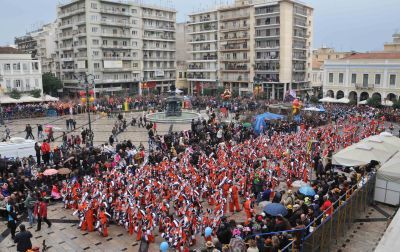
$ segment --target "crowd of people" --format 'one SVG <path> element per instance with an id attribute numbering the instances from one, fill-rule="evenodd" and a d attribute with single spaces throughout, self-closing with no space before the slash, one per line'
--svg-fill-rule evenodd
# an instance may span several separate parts
<path id="1" fill-rule="evenodd" d="M 193 120 L 190 130 L 157 135 L 156 125 L 144 120 L 139 123 L 148 129 L 150 147 L 147 154 L 143 146 L 135 146 L 129 141 L 118 141 L 117 134 L 128 126 L 125 118 L 118 117 L 108 143 L 96 148 L 82 146 L 85 142 L 87 131 L 82 137 L 64 134 L 62 146 L 51 149 L 47 140 L 37 147 L 36 158 L 30 157 L 10 163 L 0 157 L 1 191 L 0 198 L 5 204 L 10 228 L 15 231 L 14 224 L 20 212 L 27 211 L 31 225 L 37 215 L 39 231 L 41 221 L 47 221 L 45 199 L 62 197 L 64 208 L 72 209 L 80 222 L 79 227 L 83 230 L 98 231 L 102 237 L 108 235 L 108 224 L 114 223 L 123 227 L 126 231 L 144 244 L 154 242 L 156 233 L 177 251 L 185 251 L 204 243 L 207 251 L 228 251 L 233 247 L 253 249 L 248 251 L 277 251 L 285 247 L 296 234 L 289 231 L 304 228 L 322 214 L 327 217 L 337 205 L 336 200 L 351 188 L 355 187 L 368 170 L 356 168 L 349 173 L 337 173 L 328 159 L 334 152 L 384 130 L 384 118 L 376 116 L 377 112 L 370 108 L 337 106 L 327 107 L 324 115 L 310 115 L 309 123 L 303 122 L 303 128 L 297 129 L 299 125 L 283 120 L 268 124 L 264 134 L 257 135 L 248 127 L 244 127 L 240 122 L 222 123 L 214 112 L 218 105 L 200 101 L 195 101 L 209 106 L 210 116 L 208 120 Z M 257 204 L 264 201 L 284 204 L 288 214 L 275 216 L 265 213 Z M 63 183 L 55 176 L 43 176 L 42 172 L 50 166 L 70 168 L 74 172 Z M 292 185 L 296 179 L 308 183 L 315 189 L 316 196 L 308 197 L 296 191 Z M 320 118 L 318 124 L 311 123 L 313 118 Z M 265 233 L 288 231 L 289 232 L 270 235 Z M 308 145 L 312 141 L 317 141 L 317 145 Z M 326 124 L 329 119 L 336 124 Z M 212 233 L 205 232 L 209 227 Z"/>

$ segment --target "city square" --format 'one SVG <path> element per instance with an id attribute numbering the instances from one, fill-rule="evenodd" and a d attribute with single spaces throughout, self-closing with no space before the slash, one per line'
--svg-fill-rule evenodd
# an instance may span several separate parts
<path id="1" fill-rule="evenodd" d="M 384 4 L 372 1 L 264 0 L 193 1 L 173 0 L 122 1 L 114 0 L 43 0 L 39 3 L 21 0 L 0 4 L 0 70 L 0 251 L 36 252 L 41 251 L 240 252 L 392 251 L 399 246 L 400 198 L 400 34 L 396 29 L 400 21 L 397 0 L 385 0 Z"/>

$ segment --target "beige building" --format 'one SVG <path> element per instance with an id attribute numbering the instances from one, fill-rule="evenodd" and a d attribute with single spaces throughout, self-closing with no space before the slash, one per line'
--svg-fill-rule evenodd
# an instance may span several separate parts
<path id="1" fill-rule="evenodd" d="M 207 11 L 190 15 L 189 27 L 192 47 L 190 62 L 195 63 L 188 68 L 191 73 L 188 78 L 192 87 L 200 85 L 202 87 L 211 85 L 214 89 L 220 84 L 240 94 L 252 93 L 254 84 L 261 85 L 269 98 L 283 100 L 288 90 L 295 90 L 300 95 L 304 94 L 309 88 L 309 82 L 311 71 L 311 58 L 313 14 L 313 9 L 309 6 L 295 0 L 279 0 L 273 1 L 265 0 L 241 1 L 237 0 L 233 5 L 217 8 L 211 11 Z"/>
<path id="2" fill-rule="evenodd" d="M 187 23 L 177 23 L 176 26 L 176 46 L 178 49 L 176 52 L 176 60 L 177 64 L 176 69 L 176 88 L 180 89 L 180 90 L 184 91 L 184 94 L 189 94 L 190 90 L 189 82 L 187 80 L 187 72 L 188 64 L 187 60 L 188 60 L 190 56 L 188 52 L 188 37 L 187 33 L 188 31 L 188 27 Z"/>
<path id="3" fill-rule="evenodd" d="M 332 98 L 340 99 L 344 97 L 359 102 L 364 101 L 373 96 L 380 98 L 383 103 L 386 100 L 393 101 L 399 97 L 400 93 L 400 53 L 375 52 L 373 53 L 359 53 L 340 59 L 330 60 L 326 60 L 324 66 L 324 77 L 323 84 L 324 96 L 334 97 Z"/>
<path id="4" fill-rule="evenodd" d="M 176 88 L 184 92 L 182 93 L 185 94 L 189 94 L 190 92 L 188 83 L 187 78 L 187 62 L 185 61 L 177 61 L 176 74 Z"/>
<path id="5" fill-rule="evenodd" d="M 393 41 L 384 44 L 384 51 L 387 52 L 400 52 L 400 33 L 396 33 L 391 37 L 393 37 Z"/>
<path id="6" fill-rule="evenodd" d="M 64 88 L 70 92 L 74 92 L 80 89 L 74 74 L 81 72 L 94 75 L 95 93 L 103 93 L 128 92 L 132 94 L 141 93 L 141 84 L 145 82 L 156 86 L 159 93 L 169 90 L 169 86 L 175 83 L 175 21 L 176 15 L 175 10 L 169 8 L 150 6 L 135 2 L 104 0 L 75 0 L 58 6 L 58 13 L 57 55 L 58 63 L 58 75 L 64 83 Z"/>

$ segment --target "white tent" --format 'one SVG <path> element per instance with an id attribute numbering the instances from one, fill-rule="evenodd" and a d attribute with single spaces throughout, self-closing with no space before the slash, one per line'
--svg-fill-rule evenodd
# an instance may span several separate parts
<path id="1" fill-rule="evenodd" d="M 321 99 L 320 98 L 319 102 L 336 102 L 338 101 L 334 98 L 330 97 L 325 97 Z"/>
<path id="2" fill-rule="evenodd" d="M 59 98 L 50 96 L 51 95 L 46 95 L 43 97 L 43 101 L 50 102 L 54 102 L 59 101 Z"/>
<path id="3" fill-rule="evenodd" d="M 26 103 L 43 102 L 41 98 L 37 98 L 30 96 L 22 96 L 19 100 L 18 98 L 18 103 Z"/>
<path id="4" fill-rule="evenodd" d="M 399 138 L 392 136 L 394 135 L 390 136 L 374 135 L 376 136 L 371 136 L 361 141 L 372 147 L 379 148 L 384 148 L 388 150 L 389 151 L 393 149 L 399 151 L 400 151 L 400 140 Z"/>
<path id="5" fill-rule="evenodd" d="M 384 100 L 382 103 L 383 106 L 393 106 L 393 102 L 389 100 Z"/>
<path id="6" fill-rule="evenodd" d="M 364 100 L 357 103 L 360 105 L 366 105 L 367 104 L 367 100 Z"/>
<path id="7" fill-rule="evenodd" d="M 344 149 L 333 155 L 332 160 L 332 164 L 336 165 L 349 166 L 358 166 L 365 165 L 369 163 L 373 160 L 375 160 L 382 164 L 389 160 L 392 156 L 399 151 L 395 149 L 390 149 L 384 146 L 369 145 L 368 143 L 364 142 L 359 142 L 348 147 Z"/>
<path id="8" fill-rule="evenodd" d="M 348 104 L 350 101 L 348 98 L 343 97 L 343 98 L 337 100 L 338 103 Z"/>
<path id="9" fill-rule="evenodd" d="M 325 110 L 315 107 L 310 107 L 302 109 L 305 111 L 313 111 L 320 112 L 324 112 Z"/>
<path id="10" fill-rule="evenodd" d="M 7 96 L 4 96 L 0 97 L 0 104 L 11 104 L 18 103 L 18 100 L 12 98 Z"/>
<path id="11" fill-rule="evenodd" d="M 375 191 L 374 200 L 388 204 L 392 205 L 396 205 L 396 206 L 400 204 L 400 153 L 395 154 L 390 160 L 381 166 L 377 173 L 377 177 L 375 187 Z"/>

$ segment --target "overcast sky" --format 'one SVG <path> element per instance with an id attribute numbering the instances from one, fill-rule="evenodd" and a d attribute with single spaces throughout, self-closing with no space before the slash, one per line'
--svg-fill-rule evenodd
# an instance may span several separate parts
<path id="1" fill-rule="evenodd" d="M 303 0 L 314 7 L 314 49 L 323 45 L 334 47 L 338 50 L 352 50 L 361 51 L 382 50 L 384 42 L 391 41 L 391 36 L 396 30 L 400 31 L 400 0 Z M 12 44 L 15 36 L 23 35 L 27 31 L 37 28 L 41 24 L 47 23 L 56 19 L 56 5 L 63 0 L 0 0 L 0 45 Z M 231 0 L 142 0 L 147 3 L 158 4 L 172 6 L 178 11 L 177 21 L 182 22 L 187 20 L 187 14 L 201 9 L 208 8 L 220 3 L 234 2 Z"/>

